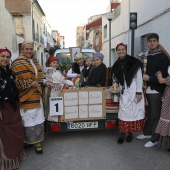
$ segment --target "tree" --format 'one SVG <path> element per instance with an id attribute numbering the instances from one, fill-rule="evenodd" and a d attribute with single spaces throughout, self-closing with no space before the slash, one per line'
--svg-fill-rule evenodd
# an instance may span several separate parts
<path id="1" fill-rule="evenodd" d="M 52 47 L 50 47 L 49 51 L 49 55 L 52 56 L 53 56 L 56 50 L 61 48 L 59 47 L 61 46 L 56 45 Z"/>

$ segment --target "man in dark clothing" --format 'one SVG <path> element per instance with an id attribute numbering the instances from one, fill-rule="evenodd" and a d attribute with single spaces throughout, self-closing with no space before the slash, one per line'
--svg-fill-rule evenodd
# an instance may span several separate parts
<path id="1" fill-rule="evenodd" d="M 146 83 L 147 84 L 146 93 L 146 99 L 148 104 L 146 107 L 146 120 L 144 128 L 143 133 L 142 135 L 137 136 L 137 139 L 141 139 L 150 138 L 150 141 L 143 146 L 148 147 L 152 147 L 156 145 L 158 145 L 159 136 L 160 135 L 155 133 L 156 128 L 160 117 L 161 109 L 162 101 L 161 103 L 161 98 L 163 94 L 165 88 L 165 84 L 159 84 L 156 74 L 159 71 L 161 71 L 164 78 L 168 76 L 167 71 L 169 63 L 169 60 L 168 60 L 166 55 L 160 50 L 159 45 L 159 38 L 158 34 L 154 33 L 152 33 L 147 36 L 147 44 L 149 48 L 149 51 L 147 57 L 146 74 L 143 75 L 143 79 Z"/>

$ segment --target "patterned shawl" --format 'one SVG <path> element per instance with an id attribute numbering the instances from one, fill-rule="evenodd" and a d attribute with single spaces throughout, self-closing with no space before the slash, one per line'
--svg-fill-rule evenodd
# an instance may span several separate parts
<path id="1" fill-rule="evenodd" d="M 4 107 L 4 102 L 6 102 L 10 103 L 11 107 L 15 110 L 17 109 L 17 105 L 19 101 L 19 93 L 17 88 L 15 84 L 15 79 L 13 74 L 12 76 L 12 72 L 9 68 L 9 66 L 7 66 L 6 69 L 5 69 L 1 67 L 0 68 L 0 108 Z"/>
<path id="2" fill-rule="evenodd" d="M 25 108 L 28 109 L 40 107 L 40 97 L 42 94 L 42 89 L 41 87 L 37 88 L 33 87 L 30 86 L 33 81 L 37 81 L 41 84 L 42 84 L 44 77 L 43 73 L 42 72 L 41 67 L 38 62 L 35 56 L 34 56 L 31 58 L 33 61 L 36 67 L 37 71 L 37 75 L 36 77 L 35 71 L 32 65 L 31 64 L 29 59 L 24 56 L 19 56 L 17 59 L 12 62 L 11 68 L 16 77 L 16 83 L 19 90 L 19 95 L 21 104 L 21 108 Z"/>

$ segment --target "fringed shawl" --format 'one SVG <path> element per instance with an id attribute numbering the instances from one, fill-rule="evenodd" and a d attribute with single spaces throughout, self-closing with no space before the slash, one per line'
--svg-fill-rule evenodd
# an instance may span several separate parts
<path id="1" fill-rule="evenodd" d="M 42 91 L 41 87 L 37 88 L 33 87 L 30 86 L 33 81 L 37 81 L 41 84 L 42 84 L 44 77 L 43 73 L 42 72 L 41 67 L 38 62 L 35 56 L 34 56 L 31 58 L 33 61 L 36 67 L 37 71 L 37 75 L 36 77 L 35 71 L 32 65 L 31 64 L 29 59 L 28 59 L 24 56 L 20 56 L 15 60 L 14 60 L 11 66 L 11 68 L 16 77 L 16 83 L 19 90 L 19 95 L 21 104 L 21 108 L 25 108 L 28 109 L 40 107 L 40 95 L 42 95 Z"/>
<path id="2" fill-rule="evenodd" d="M 15 78 L 13 74 L 12 76 L 12 72 L 9 68 L 9 66 L 7 66 L 6 69 L 5 69 L 1 67 L 0 68 L 0 108 L 4 107 L 4 102 L 6 102 L 10 103 L 11 107 L 15 110 L 17 109 L 17 104 L 19 100 L 19 93 L 17 88 L 15 84 Z"/>
<path id="3" fill-rule="evenodd" d="M 112 67 L 112 74 L 114 74 L 114 75 L 118 80 L 121 85 L 124 86 L 124 80 L 125 80 L 128 87 L 130 87 L 131 84 L 133 79 L 135 76 L 139 68 L 143 69 L 142 68 L 142 62 L 138 59 L 134 57 L 127 55 L 123 60 L 119 59 L 116 61 Z"/>

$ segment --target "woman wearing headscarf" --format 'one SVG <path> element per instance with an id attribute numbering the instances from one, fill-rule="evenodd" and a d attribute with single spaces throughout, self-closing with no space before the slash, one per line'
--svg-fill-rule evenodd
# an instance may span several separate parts
<path id="1" fill-rule="evenodd" d="M 129 133 L 126 139 L 126 142 L 131 142 L 133 138 L 132 132 L 135 132 L 142 131 L 144 126 L 144 100 L 142 88 L 143 81 L 142 80 L 142 74 L 141 67 L 142 69 L 142 64 L 137 58 L 127 55 L 127 47 L 125 44 L 121 43 L 116 46 L 116 50 L 118 55 L 118 59 L 114 64 L 112 67 L 112 76 L 116 78 L 121 89 L 119 103 L 119 110 L 118 114 L 119 124 L 120 136 L 117 143 L 121 144 L 124 142 L 125 134 L 125 133 Z"/>
<path id="2" fill-rule="evenodd" d="M 11 52 L 6 48 L 4 49 L 0 49 L 0 170 L 11 170 L 19 168 L 19 160 L 23 160 L 27 158 L 23 150 L 24 138 L 24 133 L 21 116 L 20 117 L 19 102 L 19 93 L 17 88 L 15 84 L 15 78 L 12 72 L 9 68 L 9 65 L 11 57 Z"/>
<path id="3" fill-rule="evenodd" d="M 28 144 L 34 144 L 36 153 L 38 154 L 42 154 L 43 152 L 42 147 L 40 142 L 42 142 L 44 138 L 44 112 L 42 100 L 42 85 L 44 80 L 44 76 L 42 72 L 41 67 L 38 62 L 36 57 L 33 52 L 34 50 L 32 42 L 23 42 L 22 45 L 21 49 L 21 53 L 19 57 L 12 62 L 11 68 L 16 77 L 16 83 L 19 90 L 20 104 L 21 102 L 20 110 L 24 127 L 25 133 L 25 143 Z M 52 84 L 46 80 L 45 84 L 50 87 Z"/>
<path id="4" fill-rule="evenodd" d="M 103 54 L 99 53 L 101 52 L 96 52 L 95 54 L 94 52 L 93 59 L 94 67 L 90 71 L 89 73 L 87 82 L 83 82 L 81 85 L 82 87 L 87 86 L 97 86 L 101 87 L 99 86 L 103 87 L 105 86 L 106 72 L 106 66 L 103 62 L 103 58 L 104 58 Z"/>

